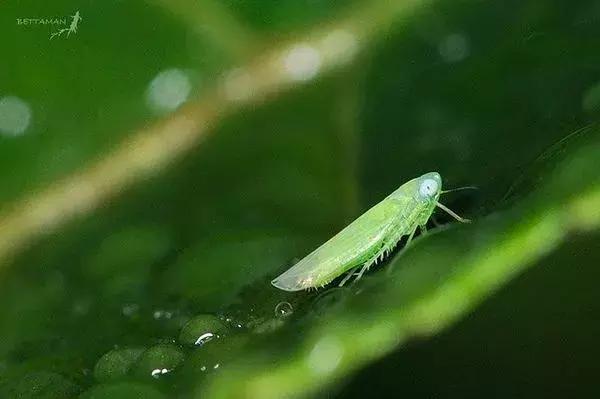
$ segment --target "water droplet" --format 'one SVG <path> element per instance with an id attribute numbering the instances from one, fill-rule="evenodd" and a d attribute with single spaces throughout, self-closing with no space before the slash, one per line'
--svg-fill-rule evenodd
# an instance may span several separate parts
<path id="1" fill-rule="evenodd" d="M 132 366 L 136 363 L 146 348 L 133 348 L 116 348 L 104 354 L 97 362 L 94 368 L 94 376 L 96 380 L 102 382 L 116 380 L 127 375 Z"/>
<path id="2" fill-rule="evenodd" d="M 31 109 L 28 103 L 18 97 L 12 96 L 7 96 L 0 99 L 0 134 L 13 137 L 22 135 L 30 124 L 31 118 Z"/>
<path id="3" fill-rule="evenodd" d="M 327 336 L 322 338 L 315 344 L 308 357 L 307 362 L 310 369 L 316 374 L 328 374 L 336 369 L 342 359 L 343 353 L 343 348 L 337 338 Z"/>
<path id="4" fill-rule="evenodd" d="M 152 370 L 151 375 L 151 376 L 155 378 L 159 378 L 162 375 L 166 374 L 171 371 L 165 368 L 161 368 L 163 369 L 156 369 Z"/>
<path id="5" fill-rule="evenodd" d="M 214 339 L 219 337 L 227 332 L 227 328 L 220 319 L 213 315 L 209 314 L 205 314 L 203 315 L 199 315 L 193 318 L 185 324 L 181 330 L 179 337 L 179 341 L 184 344 L 190 345 L 201 346 Z"/>
<path id="6" fill-rule="evenodd" d="M 289 317 L 293 313 L 293 309 L 292 305 L 288 302 L 280 302 L 275 308 L 275 313 L 276 317 L 281 318 L 285 318 Z"/>
<path id="7" fill-rule="evenodd" d="M 241 321 L 233 317 L 229 316 L 227 317 L 225 317 L 224 321 L 231 327 L 237 328 L 240 329 L 244 327 L 244 326 Z"/>
<path id="8" fill-rule="evenodd" d="M 212 333 L 208 332 L 203 334 L 193 343 L 197 346 L 201 346 L 213 339 L 216 336 Z"/>
<path id="9" fill-rule="evenodd" d="M 139 305 L 137 304 L 127 304 L 122 307 L 122 314 L 127 317 L 132 317 L 136 315 L 138 313 L 139 309 Z"/>
<path id="10" fill-rule="evenodd" d="M 287 51 L 284 55 L 282 63 L 284 70 L 292 80 L 299 81 L 307 81 L 315 77 L 319 71 L 321 66 L 321 56 L 318 50 L 307 44 L 298 44 Z"/>
<path id="11" fill-rule="evenodd" d="M 171 318 L 173 315 L 174 314 L 170 311 L 162 310 L 157 310 L 153 312 L 153 317 L 155 320 L 164 319 L 171 319 Z"/>
<path id="12" fill-rule="evenodd" d="M 161 375 L 169 372 L 174 369 L 184 361 L 184 354 L 175 345 L 169 344 L 159 344 L 148 349 L 141 354 L 135 366 L 135 373 L 139 376 L 146 376 L 150 375 L 156 378 Z"/>
<path id="13" fill-rule="evenodd" d="M 164 70 L 157 74 L 149 85 L 146 94 L 146 100 L 149 106 L 156 112 L 162 112 L 171 111 L 175 109 L 185 102 L 189 95 L 191 90 L 191 84 L 189 76 L 182 70 L 175 68 Z"/>
<path id="14" fill-rule="evenodd" d="M 438 51 L 443 60 L 448 63 L 455 63 L 464 60 L 469 55 L 470 51 L 468 38 L 464 35 L 459 33 L 452 33 L 454 34 L 447 35 L 440 43 L 438 47 Z"/>

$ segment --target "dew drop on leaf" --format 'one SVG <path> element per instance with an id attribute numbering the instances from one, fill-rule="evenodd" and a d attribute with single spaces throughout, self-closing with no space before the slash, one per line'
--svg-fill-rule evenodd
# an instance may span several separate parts
<path id="1" fill-rule="evenodd" d="M 279 302 L 275 308 L 275 313 L 276 317 L 281 318 L 285 318 L 289 317 L 293 313 L 293 309 L 292 305 L 288 302 Z"/>

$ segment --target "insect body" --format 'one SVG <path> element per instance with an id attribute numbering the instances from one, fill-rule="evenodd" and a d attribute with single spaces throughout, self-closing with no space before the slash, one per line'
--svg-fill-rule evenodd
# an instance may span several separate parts
<path id="1" fill-rule="evenodd" d="M 345 272 L 350 271 L 340 284 L 342 285 L 361 267 L 356 275 L 358 280 L 365 271 L 382 259 L 393 249 L 403 236 L 408 235 L 407 246 L 412 239 L 418 227 L 425 231 L 425 226 L 437 205 L 460 222 L 468 222 L 437 201 L 441 193 L 442 180 L 438 172 L 431 172 L 409 181 L 401 186 L 382 201 L 370 209 L 336 235 L 271 282 L 277 288 L 288 291 L 295 291 L 324 286 Z"/>

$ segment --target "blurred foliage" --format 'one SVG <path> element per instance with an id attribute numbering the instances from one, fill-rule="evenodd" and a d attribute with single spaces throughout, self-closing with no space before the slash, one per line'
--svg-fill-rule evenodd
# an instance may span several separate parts
<path id="1" fill-rule="evenodd" d="M 0 397 L 36 398 L 241 397 L 269 398 L 316 395 L 365 396 L 375 383 L 384 388 L 380 395 L 461 396 L 475 392 L 497 396 L 582 394 L 593 387 L 598 308 L 594 295 L 600 222 L 600 179 L 596 167 L 600 146 L 598 111 L 600 8 L 595 1 L 460 1 L 406 2 L 415 8 L 385 14 L 392 28 L 360 39 L 361 52 L 346 67 L 317 75 L 310 81 L 283 86 L 280 92 L 227 113 L 200 144 L 150 178 L 139 178 L 117 197 L 27 247 L 4 266 L 0 275 Z M 383 1 L 173 1 L 59 1 L 41 4 L 32 0 L 2 3 L 0 96 L 19 96 L 33 109 L 31 123 L 23 136 L 0 135 L 0 205 L 5 216 L 46 188 L 102 159 L 136 128 L 170 117 L 150 108 L 145 100 L 150 82 L 162 71 L 178 67 L 191 81 L 193 98 L 203 98 L 229 68 L 252 63 L 284 39 L 304 43 L 311 28 L 334 29 L 338 20 L 362 21 L 362 10 L 387 10 Z M 441 172 L 445 186 L 478 185 L 479 191 L 448 194 L 443 203 L 476 221 L 467 227 L 449 224 L 415 240 L 416 244 L 350 287 L 289 294 L 270 287 L 269 280 L 408 179 L 433 170 Z M 79 31 L 67 40 L 49 39 L 52 26 L 16 24 L 16 19 L 70 15 L 78 8 L 83 18 Z"/>

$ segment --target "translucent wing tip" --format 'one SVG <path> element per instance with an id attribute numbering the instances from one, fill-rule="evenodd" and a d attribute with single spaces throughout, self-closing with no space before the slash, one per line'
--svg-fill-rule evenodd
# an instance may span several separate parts
<path id="1" fill-rule="evenodd" d="M 271 281 L 271 284 L 275 287 L 282 290 L 291 292 L 298 291 L 305 289 L 300 282 L 296 281 L 290 281 L 286 279 L 284 275 L 282 275 Z"/>
<path id="2" fill-rule="evenodd" d="M 313 277 L 307 276 L 303 273 L 298 273 L 297 265 L 288 270 L 270 282 L 272 285 L 279 289 L 292 292 L 307 289 L 315 286 L 315 283 Z"/>

